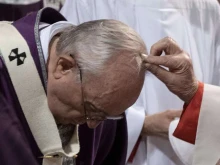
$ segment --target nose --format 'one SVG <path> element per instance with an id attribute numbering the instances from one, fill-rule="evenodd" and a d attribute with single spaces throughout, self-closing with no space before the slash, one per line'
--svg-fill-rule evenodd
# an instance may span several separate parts
<path id="1" fill-rule="evenodd" d="M 92 129 L 96 128 L 101 122 L 99 121 L 92 120 L 88 120 L 87 123 L 88 127 Z"/>

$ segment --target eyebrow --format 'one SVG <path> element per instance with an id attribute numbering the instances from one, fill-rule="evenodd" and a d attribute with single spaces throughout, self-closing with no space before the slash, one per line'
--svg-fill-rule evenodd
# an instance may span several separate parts
<path id="1" fill-rule="evenodd" d="M 86 104 L 91 107 L 93 107 L 91 110 L 90 108 L 91 112 L 102 112 L 104 115 L 109 116 L 109 114 L 105 112 L 101 109 L 97 108 L 95 105 L 88 101 L 86 101 Z"/>

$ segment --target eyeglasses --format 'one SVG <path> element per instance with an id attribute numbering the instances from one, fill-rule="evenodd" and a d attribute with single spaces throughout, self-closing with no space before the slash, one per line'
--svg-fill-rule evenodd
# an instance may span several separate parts
<path id="1" fill-rule="evenodd" d="M 86 120 L 104 121 L 105 120 L 120 120 L 124 118 L 124 116 L 122 115 L 116 116 L 112 116 L 104 115 L 104 112 L 103 110 L 100 110 L 93 105 L 92 103 L 85 101 L 83 86 L 82 79 L 82 72 L 80 66 L 77 64 L 79 71 L 80 76 L 81 88 L 82 96 L 83 104 L 85 115 Z M 92 111 L 97 113 L 98 112 L 102 113 L 103 115 L 91 116 L 86 112 L 88 112 L 87 110 L 88 108 L 86 107 L 90 107 L 90 108 Z M 74 58 L 72 55 L 70 56 Z"/>

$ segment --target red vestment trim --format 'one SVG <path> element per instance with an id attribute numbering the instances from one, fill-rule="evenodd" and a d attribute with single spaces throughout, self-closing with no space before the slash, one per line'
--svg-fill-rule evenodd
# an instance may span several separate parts
<path id="1" fill-rule="evenodd" d="M 178 138 L 187 142 L 192 143 L 190 144 L 195 144 L 195 142 L 197 130 L 199 115 L 202 102 L 203 93 L 204 89 L 204 84 L 200 82 L 199 81 L 199 86 L 197 91 L 195 95 L 192 99 L 190 103 L 188 105 L 184 105 L 184 109 L 182 114 L 178 125 L 173 135 Z"/>

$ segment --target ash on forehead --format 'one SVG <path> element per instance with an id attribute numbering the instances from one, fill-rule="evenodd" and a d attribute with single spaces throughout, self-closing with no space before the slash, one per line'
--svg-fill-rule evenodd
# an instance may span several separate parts
<path id="1" fill-rule="evenodd" d="M 139 54 L 135 56 L 135 57 L 138 67 L 141 67 L 142 64 L 144 59 L 142 58 L 145 58 L 149 55 L 142 53 Z"/>

